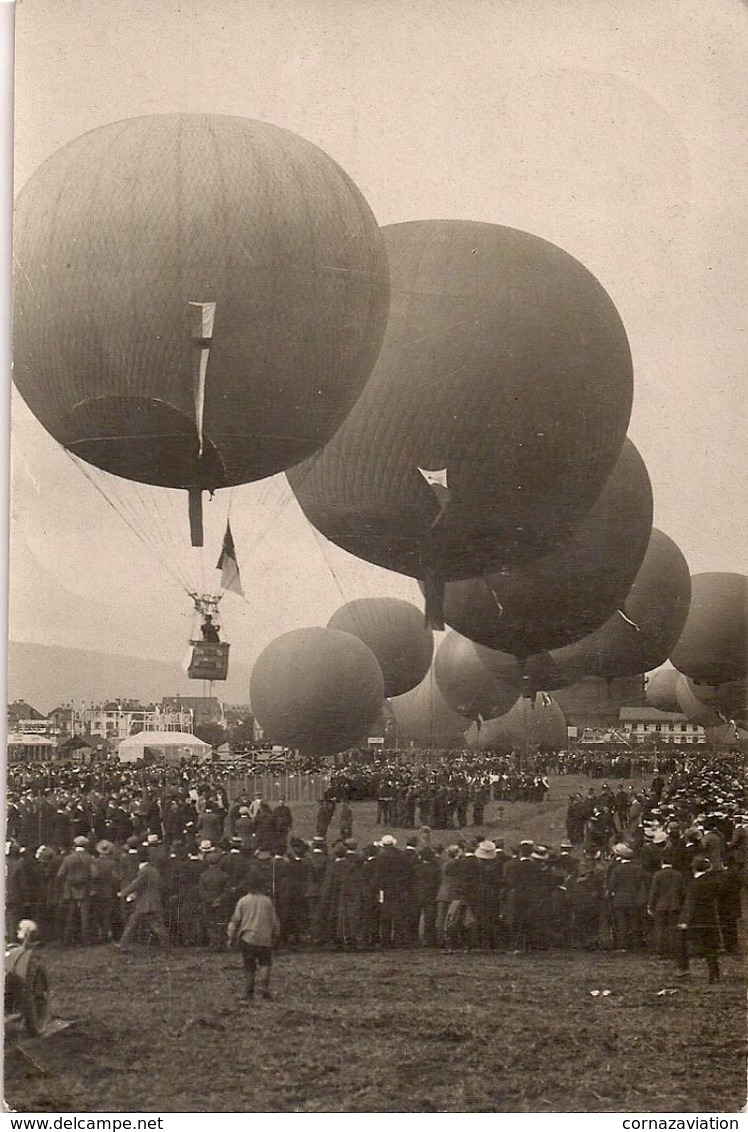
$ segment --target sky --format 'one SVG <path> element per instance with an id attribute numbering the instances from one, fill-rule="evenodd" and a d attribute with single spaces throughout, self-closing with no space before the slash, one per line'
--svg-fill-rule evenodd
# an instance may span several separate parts
<path id="1" fill-rule="evenodd" d="M 748 315 L 748 211 L 745 206 L 748 76 L 748 18 L 741 0 L 470 0 L 115 0 L 19 0 L 16 8 L 15 189 L 57 148 L 89 129 L 126 117 L 174 111 L 226 113 L 259 119 L 296 131 L 326 151 L 353 177 L 381 225 L 420 218 L 470 218 L 520 228 L 554 242 L 583 262 L 610 293 L 627 329 L 634 362 L 635 398 L 629 433 L 647 464 L 654 491 L 655 521 L 683 550 L 693 573 L 717 570 L 748 572 L 746 444 L 746 319 Z M 226 596 L 222 620 L 236 660 L 250 662 L 278 633 L 325 622 L 343 601 L 385 593 L 421 601 L 414 581 L 356 561 L 311 531 L 282 478 L 238 489 L 211 505 L 209 539 L 200 564 L 186 551 L 187 505 L 177 494 L 116 489 L 135 530 L 153 532 L 143 542 L 13 395 L 12 402 L 9 635 L 12 639 L 180 661 L 190 632 L 191 602 L 170 571 L 209 587 L 229 508 L 246 597 Z"/>

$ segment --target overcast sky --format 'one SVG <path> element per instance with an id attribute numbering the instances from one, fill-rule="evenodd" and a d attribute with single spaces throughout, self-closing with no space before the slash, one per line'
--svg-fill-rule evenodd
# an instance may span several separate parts
<path id="1" fill-rule="evenodd" d="M 16 187 L 55 149 L 89 129 L 126 117 L 172 111 L 217 112 L 261 119 L 298 132 L 328 152 L 354 178 L 381 224 L 421 218 L 467 218 L 515 226 L 551 240 L 581 260 L 610 292 L 627 328 L 635 366 L 635 402 L 629 433 L 648 466 L 655 494 L 655 523 L 678 543 L 695 571 L 748 570 L 745 377 L 748 262 L 746 183 L 748 68 L 748 20 L 741 0 L 468 0 L 19 0 L 16 12 Z M 181 574 L 194 566 L 178 541 L 187 539 L 186 503 L 169 498 L 158 504 L 159 546 L 145 547 L 15 397 L 13 403 L 10 634 L 11 638 L 180 660 L 189 631 L 189 600 L 162 565 L 169 558 Z M 341 601 L 384 592 L 419 599 L 416 583 L 354 560 L 312 533 L 282 479 L 234 491 L 230 510 L 247 600 L 227 596 L 223 619 L 237 660 L 251 660 L 276 634 L 298 626 L 324 623 Z M 217 558 L 227 500 L 212 505 L 212 538 L 202 561 L 207 581 Z M 142 491 L 132 507 L 152 507 Z"/>

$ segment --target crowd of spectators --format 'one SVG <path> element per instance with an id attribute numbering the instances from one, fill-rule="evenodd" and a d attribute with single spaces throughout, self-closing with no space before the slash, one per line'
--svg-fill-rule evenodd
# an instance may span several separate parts
<path id="1" fill-rule="evenodd" d="M 666 776 L 658 771 L 644 791 L 603 785 L 569 797 L 566 838 L 556 847 L 521 838 L 511 847 L 502 838 L 470 837 L 462 791 L 467 789 L 477 825 L 482 825 L 481 798 L 496 785 L 476 756 L 469 756 L 441 782 L 444 767 L 433 766 L 415 780 L 418 812 L 400 795 L 401 782 L 383 777 L 378 788 L 379 821 L 389 831 L 365 846 L 352 837 L 353 812 L 343 772 L 318 807 L 316 834 L 309 840 L 294 835 L 291 807 L 241 796 L 230 804 L 219 786 L 201 790 L 185 781 L 160 795 L 164 782 L 140 781 L 136 807 L 130 805 L 128 770 L 102 794 L 92 769 L 85 794 L 25 791 L 11 800 L 6 849 L 6 920 L 11 936 L 19 920 L 33 918 L 42 939 L 68 945 L 116 944 L 123 948 L 152 939 L 166 946 L 224 948 L 233 909 L 250 888 L 271 898 L 277 915 L 280 945 L 342 948 L 439 947 L 450 953 L 465 948 L 520 951 L 560 947 L 650 949 L 688 970 L 687 937 L 709 958 L 711 978 L 717 978 L 716 951 L 735 951 L 745 873 L 748 824 L 739 765 L 733 760 L 685 761 Z M 439 816 L 437 797 L 445 789 L 444 838 L 423 815 Z M 694 912 L 691 892 L 710 889 Z M 336 833 L 329 835 L 332 816 L 337 815 Z M 713 919 L 709 931 L 697 918 Z"/>

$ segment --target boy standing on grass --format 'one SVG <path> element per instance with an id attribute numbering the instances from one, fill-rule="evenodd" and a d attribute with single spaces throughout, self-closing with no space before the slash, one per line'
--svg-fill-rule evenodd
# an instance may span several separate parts
<path id="1" fill-rule="evenodd" d="M 228 926 L 228 943 L 231 948 L 237 939 L 241 948 L 246 984 L 243 1001 L 250 1003 L 254 1000 L 255 976 L 258 967 L 261 992 L 264 999 L 271 999 L 270 980 L 272 964 L 272 948 L 278 939 L 280 927 L 272 900 L 263 893 L 263 879 L 254 873 L 247 881 L 247 894 L 239 898 Z"/>

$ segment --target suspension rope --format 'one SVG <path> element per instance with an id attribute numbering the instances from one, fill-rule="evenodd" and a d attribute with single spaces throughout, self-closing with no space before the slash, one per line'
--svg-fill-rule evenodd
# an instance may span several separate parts
<path id="1" fill-rule="evenodd" d="M 62 446 L 60 446 L 67 456 L 112 509 L 117 516 L 121 519 L 137 538 L 150 552 L 154 552 L 153 542 L 146 537 L 138 525 L 127 513 L 127 508 L 120 503 L 119 507 L 110 497 L 84 463 Z M 162 561 L 162 565 L 177 585 L 189 595 L 190 587 L 186 582 L 168 561 Z"/>

